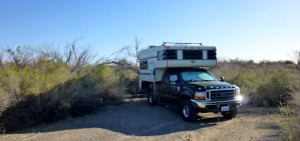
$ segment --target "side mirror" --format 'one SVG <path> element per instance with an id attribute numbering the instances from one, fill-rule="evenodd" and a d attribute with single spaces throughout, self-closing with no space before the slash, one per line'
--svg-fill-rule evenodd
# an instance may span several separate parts
<path id="1" fill-rule="evenodd" d="M 226 79 L 222 76 L 220 79 L 220 81 L 224 82 L 225 80 Z"/>

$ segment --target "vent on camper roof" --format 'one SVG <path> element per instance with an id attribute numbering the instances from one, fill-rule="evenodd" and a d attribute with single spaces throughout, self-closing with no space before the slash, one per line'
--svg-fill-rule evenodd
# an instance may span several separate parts
<path id="1" fill-rule="evenodd" d="M 203 59 L 203 51 L 201 50 L 183 50 L 183 59 Z"/>
<path id="2" fill-rule="evenodd" d="M 177 59 L 177 50 L 164 50 L 162 53 L 162 58 L 163 60 L 168 59 Z"/>

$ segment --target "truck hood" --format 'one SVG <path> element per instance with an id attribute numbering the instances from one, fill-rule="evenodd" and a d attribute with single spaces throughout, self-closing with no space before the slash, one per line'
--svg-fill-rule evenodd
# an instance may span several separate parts
<path id="1" fill-rule="evenodd" d="M 225 82 L 217 81 L 206 81 L 204 82 L 188 82 L 187 85 L 191 85 L 195 87 L 207 89 L 211 89 L 224 88 L 235 88 L 235 86 L 231 84 Z"/>

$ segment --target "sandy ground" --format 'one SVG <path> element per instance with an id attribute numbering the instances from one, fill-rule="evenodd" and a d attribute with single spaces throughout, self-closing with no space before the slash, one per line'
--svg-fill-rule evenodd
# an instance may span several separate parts
<path id="1" fill-rule="evenodd" d="M 239 110 L 237 117 L 231 120 L 224 120 L 220 114 L 206 113 L 208 114 L 201 114 L 202 118 L 195 122 L 191 123 L 183 121 L 178 111 L 173 108 L 165 106 L 158 106 L 152 107 L 143 99 L 133 99 L 120 106 L 111 106 L 106 108 L 106 109 L 93 114 L 77 118 L 72 118 L 59 122 L 53 124 L 43 125 L 14 133 L 2 135 L 0 137 L 0 141 L 22 141 L 26 140 L 35 141 L 98 141 L 102 140 L 107 141 L 139 141 L 143 140 L 148 141 L 174 141 L 178 140 L 191 141 L 238 141 L 277 140 L 280 136 L 280 131 L 274 120 L 278 115 L 276 108 L 265 108 L 250 106 L 242 106 Z"/>

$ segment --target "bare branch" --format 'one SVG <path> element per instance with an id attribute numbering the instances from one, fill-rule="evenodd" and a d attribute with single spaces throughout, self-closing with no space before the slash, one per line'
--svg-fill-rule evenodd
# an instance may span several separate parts
<path id="1" fill-rule="evenodd" d="M 18 69 L 23 69 L 29 62 L 30 64 L 31 58 L 29 57 L 33 55 L 29 53 L 27 49 L 23 50 L 26 46 L 20 47 L 22 46 L 18 46 L 14 52 L 12 49 L 7 49 L 7 52 L 11 58 Z"/>
<path id="2" fill-rule="evenodd" d="M 42 48 L 36 49 L 32 48 L 28 49 L 30 50 L 41 55 L 41 57 L 47 60 L 50 60 L 52 63 L 61 62 L 63 61 L 63 56 L 59 53 L 60 52 L 49 48 L 52 46 L 47 46 Z"/>
<path id="3" fill-rule="evenodd" d="M 79 49 L 81 48 L 77 46 L 77 41 L 82 38 L 80 38 L 75 40 L 72 43 L 67 45 L 65 49 L 67 50 L 64 52 L 67 52 L 65 57 L 66 57 L 65 63 L 69 66 L 71 72 L 75 72 L 76 71 L 78 75 L 81 71 L 83 66 L 87 64 L 92 57 L 90 50 L 90 46 L 86 47 L 82 49 Z"/>

